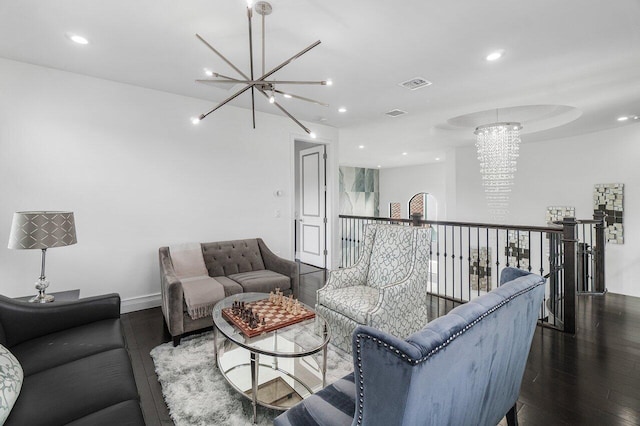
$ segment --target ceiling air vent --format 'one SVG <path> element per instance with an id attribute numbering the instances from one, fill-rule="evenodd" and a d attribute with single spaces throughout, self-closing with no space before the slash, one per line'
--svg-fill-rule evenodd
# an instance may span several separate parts
<path id="1" fill-rule="evenodd" d="M 433 83 L 421 77 L 416 77 L 398 84 L 401 86 L 411 90 L 415 90 L 428 86 L 432 84 Z"/>
<path id="2" fill-rule="evenodd" d="M 407 112 L 399 109 L 394 109 L 385 113 L 385 115 L 392 117 L 396 117 L 407 114 Z"/>

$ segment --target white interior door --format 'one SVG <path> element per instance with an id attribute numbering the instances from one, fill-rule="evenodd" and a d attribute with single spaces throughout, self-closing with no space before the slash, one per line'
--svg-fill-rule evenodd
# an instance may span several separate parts
<path id="1" fill-rule="evenodd" d="M 325 268 L 325 237 L 326 215 L 325 204 L 326 200 L 325 171 L 325 146 L 318 146 L 312 148 L 301 150 L 299 155 L 300 167 L 300 224 L 300 243 L 299 258 L 301 262 L 307 263 L 321 268 Z"/>

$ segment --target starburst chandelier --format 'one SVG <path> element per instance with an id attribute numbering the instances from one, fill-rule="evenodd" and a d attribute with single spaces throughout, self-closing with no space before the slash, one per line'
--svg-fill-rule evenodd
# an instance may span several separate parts
<path id="1" fill-rule="evenodd" d="M 509 212 L 509 194 L 514 183 L 520 140 L 520 131 L 522 127 L 520 123 L 512 122 L 498 122 L 477 127 L 474 133 L 477 137 L 476 146 L 480 163 L 482 178 L 489 209 L 494 220 L 504 220 Z"/>
<path id="2" fill-rule="evenodd" d="M 328 104 L 280 90 L 278 87 L 289 85 L 331 85 L 331 80 L 313 81 L 286 81 L 269 79 L 272 75 L 320 44 L 320 39 L 267 72 L 265 66 L 265 17 L 272 13 L 272 7 L 267 1 L 260 1 L 256 3 L 254 9 L 252 0 L 247 0 L 248 34 L 250 67 L 249 76 L 242 71 L 224 56 L 201 36 L 196 34 L 199 40 L 233 69 L 241 78 L 228 77 L 219 73 L 210 72 L 211 79 L 195 80 L 200 83 L 213 83 L 244 84 L 242 88 L 207 112 L 194 119 L 195 124 L 237 97 L 250 90 L 251 96 L 253 126 L 255 130 L 255 90 L 263 95 L 267 100 L 281 111 L 313 138 L 315 134 L 298 120 L 281 105 L 276 101 L 276 94 L 281 95 L 286 98 L 293 98 L 328 107 Z M 262 68 L 260 77 L 255 78 L 253 47 L 253 33 L 252 20 L 254 11 L 262 17 Z"/>

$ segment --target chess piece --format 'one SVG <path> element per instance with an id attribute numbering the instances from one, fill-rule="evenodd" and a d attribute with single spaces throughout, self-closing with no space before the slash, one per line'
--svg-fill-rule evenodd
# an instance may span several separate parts
<path id="1" fill-rule="evenodd" d="M 263 316 L 262 319 L 262 326 L 265 326 L 266 324 L 265 316 Z"/>
<path id="2" fill-rule="evenodd" d="M 292 312 L 295 300 L 294 299 L 293 294 L 291 294 L 288 299 L 287 302 L 287 312 Z"/>

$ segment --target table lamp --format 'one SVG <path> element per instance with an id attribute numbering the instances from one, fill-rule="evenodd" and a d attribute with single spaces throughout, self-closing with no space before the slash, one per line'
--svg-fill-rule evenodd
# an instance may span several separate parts
<path id="1" fill-rule="evenodd" d="M 41 249 L 42 253 L 41 275 L 35 286 L 39 293 L 28 301 L 39 303 L 48 303 L 54 300 L 54 296 L 45 294 L 45 289 L 50 285 L 45 276 L 45 265 L 46 249 L 65 246 L 77 243 L 74 216 L 73 212 L 51 211 L 29 211 L 14 213 L 8 248 L 13 249 Z"/>

